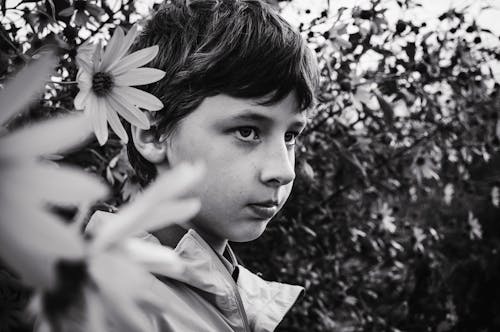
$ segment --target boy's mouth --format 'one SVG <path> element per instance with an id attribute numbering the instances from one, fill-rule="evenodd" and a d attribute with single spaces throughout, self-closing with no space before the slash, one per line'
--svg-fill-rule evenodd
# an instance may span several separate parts
<path id="1" fill-rule="evenodd" d="M 275 215 L 278 210 L 279 205 L 277 201 L 266 201 L 264 202 L 263 202 L 248 204 L 249 209 L 251 210 L 253 214 L 260 218 L 267 219 L 271 218 Z"/>
<path id="2" fill-rule="evenodd" d="M 249 205 L 257 205 L 267 207 L 275 207 L 279 206 L 279 202 L 276 200 L 269 200 L 265 201 L 252 203 Z"/>

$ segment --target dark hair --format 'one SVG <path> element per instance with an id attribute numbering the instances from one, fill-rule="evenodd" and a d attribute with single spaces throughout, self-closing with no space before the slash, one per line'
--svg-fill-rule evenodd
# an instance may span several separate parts
<path id="1" fill-rule="evenodd" d="M 306 110 L 314 104 L 314 94 L 318 79 L 317 66 L 314 56 L 301 36 L 263 0 L 171 0 L 163 4 L 149 20 L 133 46 L 134 50 L 156 45 L 160 46 L 158 56 L 147 66 L 158 68 L 167 72 L 162 81 L 142 87 L 146 91 L 153 94 L 162 100 L 165 109 L 153 113 L 157 133 L 170 133 L 177 123 L 200 105 L 205 98 L 219 94 L 224 94 L 238 98 L 263 98 L 261 105 L 269 105 L 280 101 L 292 91 L 296 93 L 301 110 Z M 129 160 L 136 171 L 142 185 L 147 184 L 157 176 L 155 166 L 142 157 L 130 139 L 128 146 Z"/>

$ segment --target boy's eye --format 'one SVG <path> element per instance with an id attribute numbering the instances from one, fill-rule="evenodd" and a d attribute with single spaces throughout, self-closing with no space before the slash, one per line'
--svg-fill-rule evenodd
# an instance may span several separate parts
<path id="1" fill-rule="evenodd" d="M 250 127 L 239 127 L 234 130 L 234 131 L 237 135 L 237 139 L 238 138 L 245 141 L 249 141 L 257 139 L 259 139 L 259 136 L 257 132 L 256 128 Z"/>
<path id="2" fill-rule="evenodd" d="M 294 145 L 296 144 L 296 140 L 299 134 L 300 133 L 294 132 L 289 132 L 285 133 L 285 142 L 289 145 Z"/>

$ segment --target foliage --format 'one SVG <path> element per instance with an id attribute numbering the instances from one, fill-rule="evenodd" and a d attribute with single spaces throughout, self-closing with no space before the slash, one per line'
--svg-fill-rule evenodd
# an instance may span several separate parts
<path id="1" fill-rule="evenodd" d="M 499 331 L 500 296 L 497 285 L 500 280 L 500 227 L 498 223 L 500 204 L 500 90 L 491 66 L 500 59 L 499 37 L 484 29 L 468 13 L 468 7 L 451 9 L 438 17 L 440 24 L 435 28 L 403 19 L 391 22 L 387 16 L 387 4 L 379 0 L 371 0 L 370 5 L 332 12 L 328 10 L 299 27 L 317 56 L 321 71 L 318 108 L 311 113 L 311 122 L 298 148 L 297 177 L 293 194 L 283 211 L 259 240 L 248 244 L 234 244 L 243 262 L 269 279 L 305 285 L 308 291 L 279 328 L 284 331 Z M 105 1 L 73 2 L 55 1 L 22 1 L 12 9 L 2 6 L 3 16 L 0 31 L 0 76 L 4 81 L 47 48 L 56 48 L 61 59 L 54 79 L 68 84 L 49 84 L 43 97 L 27 114 L 11 121 L 11 129 L 36 119 L 73 111 L 73 101 L 79 89 L 71 82 L 76 80 L 76 48 L 89 38 L 106 39 L 118 25 L 127 30 L 143 18 L 130 0 L 111 6 Z M 55 156 L 61 162 L 76 164 L 107 179 L 114 191 L 113 198 L 101 204 L 99 209 L 114 210 L 137 192 L 138 185 L 119 138 L 112 134 L 103 148 L 94 140 L 85 147 L 70 154 Z M 407 1 L 393 1 L 405 11 L 411 11 L 419 3 Z"/>

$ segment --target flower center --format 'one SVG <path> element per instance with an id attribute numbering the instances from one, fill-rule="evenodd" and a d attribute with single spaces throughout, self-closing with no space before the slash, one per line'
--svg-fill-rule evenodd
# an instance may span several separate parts
<path id="1" fill-rule="evenodd" d="M 418 157 L 416 160 L 416 164 L 419 166 L 423 166 L 425 163 L 425 159 L 422 157 Z"/>
<path id="2" fill-rule="evenodd" d="M 102 72 L 98 72 L 93 75 L 92 80 L 92 89 L 96 95 L 101 97 L 106 95 L 112 90 L 113 84 L 113 78 L 110 74 Z"/>
<path id="3" fill-rule="evenodd" d="M 87 1 L 80 0 L 76 0 L 73 5 L 74 9 L 78 11 L 82 11 L 86 9 L 87 3 Z"/>
<path id="4" fill-rule="evenodd" d="M 44 293 L 42 300 L 43 302 L 46 313 L 50 318 L 54 318 L 59 314 L 67 314 L 70 309 L 75 307 L 82 299 L 83 294 L 82 292 L 85 285 L 89 280 L 89 276 L 86 262 L 82 260 L 73 261 L 65 260 L 59 260 L 55 266 L 55 269 L 57 277 L 57 283 L 54 289 Z"/>

